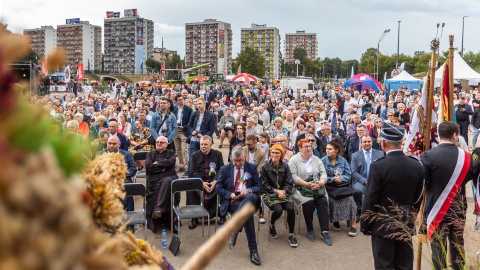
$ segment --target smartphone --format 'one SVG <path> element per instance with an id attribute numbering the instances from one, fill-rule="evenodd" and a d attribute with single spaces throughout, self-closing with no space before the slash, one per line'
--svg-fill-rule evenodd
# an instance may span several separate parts
<path id="1" fill-rule="evenodd" d="M 242 193 L 238 191 L 234 193 L 236 197 L 237 196 L 238 196 Z"/>

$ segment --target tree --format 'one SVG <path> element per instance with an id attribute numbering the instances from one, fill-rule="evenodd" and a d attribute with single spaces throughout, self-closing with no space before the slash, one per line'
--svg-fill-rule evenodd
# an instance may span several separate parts
<path id="1" fill-rule="evenodd" d="M 377 49 L 375 48 L 368 48 L 362 55 L 359 65 L 359 73 L 372 74 L 376 73 L 375 72 L 374 68 L 376 65 Z"/>
<path id="2" fill-rule="evenodd" d="M 155 69 L 158 73 L 160 71 L 161 67 L 161 63 L 157 61 L 156 61 L 153 59 L 147 59 L 145 63 L 147 67 L 151 69 Z"/>
<path id="3" fill-rule="evenodd" d="M 301 48 L 295 48 L 293 52 L 293 58 L 301 61 L 299 62 L 303 64 L 308 57 L 307 55 L 307 51 L 305 49 Z"/>
<path id="4" fill-rule="evenodd" d="M 237 63 L 234 65 L 233 70 L 237 70 L 240 64 L 241 66 L 242 72 L 251 74 L 261 78 L 265 77 L 265 69 L 266 71 L 265 62 L 265 58 L 261 55 L 259 51 L 251 47 L 247 46 L 237 55 Z"/>

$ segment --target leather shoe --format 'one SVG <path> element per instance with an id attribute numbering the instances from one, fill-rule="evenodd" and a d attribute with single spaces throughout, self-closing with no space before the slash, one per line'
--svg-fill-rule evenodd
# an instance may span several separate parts
<path id="1" fill-rule="evenodd" d="M 189 225 L 189 229 L 195 229 L 197 226 L 198 220 L 196 219 L 192 219 Z"/>
<path id="2" fill-rule="evenodd" d="M 222 226 L 226 221 L 226 217 L 220 217 L 219 226 Z"/>
<path id="3" fill-rule="evenodd" d="M 255 250 L 251 252 L 251 262 L 256 265 L 261 265 L 261 262 L 258 252 Z"/>
<path id="4" fill-rule="evenodd" d="M 236 244 L 237 239 L 239 232 L 237 232 L 233 234 L 230 239 L 230 242 L 232 246 L 235 246 Z"/>

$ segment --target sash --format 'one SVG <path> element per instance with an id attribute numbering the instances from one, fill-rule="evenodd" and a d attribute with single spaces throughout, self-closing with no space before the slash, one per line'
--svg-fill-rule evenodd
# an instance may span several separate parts
<path id="1" fill-rule="evenodd" d="M 480 174 L 477 180 L 477 183 L 475 191 L 475 199 L 474 197 L 475 202 L 475 206 L 477 210 L 478 214 L 476 215 L 480 215 L 480 192 L 479 188 L 480 184 L 479 185 L 480 178 Z"/>
<path id="2" fill-rule="evenodd" d="M 459 148 L 458 149 L 458 156 L 455 168 L 452 175 L 445 188 L 435 203 L 429 214 L 427 218 L 427 237 L 430 241 L 430 239 L 444 218 L 451 205 L 461 186 L 469 170 L 471 161 L 469 153 Z"/>

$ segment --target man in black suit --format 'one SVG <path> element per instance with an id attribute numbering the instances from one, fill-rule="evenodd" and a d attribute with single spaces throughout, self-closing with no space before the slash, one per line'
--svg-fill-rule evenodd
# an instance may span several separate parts
<path id="1" fill-rule="evenodd" d="M 176 134 L 173 138 L 177 157 L 179 162 L 179 168 L 178 172 L 185 172 L 188 168 L 187 166 L 189 157 L 188 154 L 188 145 L 186 141 L 189 135 L 187 126 L 193 112 L 192 108 L 184 104 L 184 98 L 181 94 L 177 94 L 175 98 L 177 105 L 173 113 L 176 116 L 178 129 Z"/>
<path id="2" fill-rule="evenodd" d="M 118 133 L 118 122 L 114 119 L 110 119 L 108 126 L 109 137 L 116 136 L 119 138 L 120 142 L 120 149 L 126 151 L 128 151 L 129 142 L 126 137 L 126 136 L 120 133 Z"/>
<path id="3" fill-rule="evenodd" d="M 215 95 L 214 94 L 209 87 L 208 89 L 207 87 L 205 95 L 206 107 L 207 111 L 210 108 L 211 104 L 215 99 Z"/>
<path id="4" fill-rule="evenodd" d="M 250 104 L 251 104 L 253 100 L 252 95 L 250 91 L 247 91 L 246 96 L 242 97 L 242 105 L 250 106 Z"/>
<path id="5" fill-rule="evenodd" d="M 421 164 L 416 158 L 405 156 L 401 148 L 405 130 L 385 122 L 381 132 L 381 146 L 387 153 L 385 157 L 379 159 L 371 164 L 367 184 L 362 210 L 361 231 L 366 235 L 371 235 L 372 247 L 375 269 L 413 269 L 413 253 L 411 235 L 415 234 L 414 216 L 411 212 L 420 205 L 422 195 L 424 172 Z"/>
<path id="6" fill-rule="evenodd" d="M 427 219 L 427 237 L 431 240 L 432 254 L 432 258 L 434 269 L 446 269 L 448 266 L 446 259 L 447 241 L 448 238 L 451 258 L 450 260 L 452 269 L 464 269 L 464 243 L 463 232 L 465 223 L 467 204 L 465 192 L 465 184 L 470 178 L 472 159 L 469 153 L 456 146 L 460 132 L 459 126 L 452 122 L 442 122 L 438 128 L 440 143 L 437 147 L 423 153 L 421 160 L 425 171 L 426 193 L 426 198 L 424 211 L 424 215 Z"/>
<path id="7" fill-rule="evenodd" d="M 456 115 L 456 121 L 460 128 L 460 133 L 463 138 L 464 138 L 466 143 L 468 144 L 469 140 L 468 139 L 468 125 L 470 124 L 469 117 L 469 116 L 473 114 L 473 111 L 471 106 L 465 103 L 465 98 L 461 97 L 459 101 L 459 104 L 455 105 L 454 110 L 454 111 Z"/>
<path id="8" fill-rule="evenodd" d="M 356 134 L 357 132 L 357 136 L 352 137 L 351 136 L 349 140 L 348 151 L 348 158 L 351 162 L 352 154 L 362 149 L 361 139 L 360 138 L 366 135 L 367 135 L 367 129 L 365 125 L 363 124 L 358 124 Z M 379 148 L 380 148 L 375 138 L 372 138 L 372 145 L 373 149 L 380 150 Z"/>
<path id="9" fill-rule="evenodd" d="M 327 143 L 331 141 L 333 138 L 337 138 L 341 143 L 343 141 L 341 137 L 337 135 L 332 134 L 330 124 L 326 123 L 322 123 L 324 124 L 321 124 L 321 129 L 317 133 L 318 140 L 319 142 L 317 145 L 317 149 L 322 157 L 326 156 L 326 149 Z"/>
<path id="10" fill-rule="evenodd" d="M 240 209 L 249 202 L 256 206 L 262 187 L 257 170 L 256 165 L 245 162 L 245 153 L 243 147 L 237 146 L 232 149 L 232 162 L 224 166 L 220 170 L 220 174 L 217 179 L 216 190 L 222 200 L 219 209 L 219 215 L 223 217 L 229 212 L 233 213 Z M 255 234 L 255 227 L 253 215 L 247 221 L 244 226 L 250 251 L 251 262 L 259 266 L 261 263 L 258 253 L 257 244 Z M 231 237 L 231 244 L 235 246 L 238 232 Z"/>

